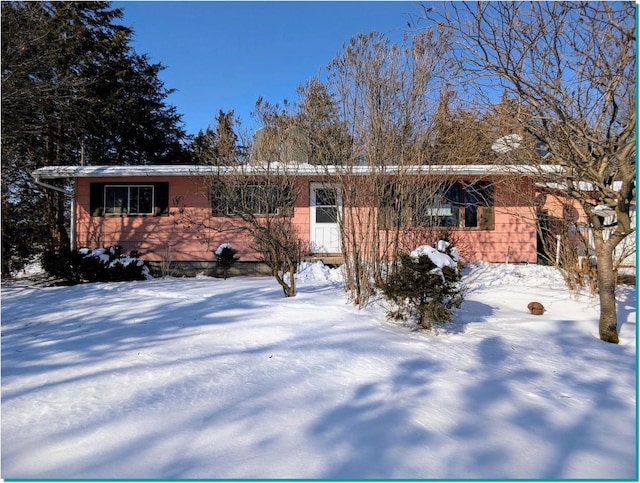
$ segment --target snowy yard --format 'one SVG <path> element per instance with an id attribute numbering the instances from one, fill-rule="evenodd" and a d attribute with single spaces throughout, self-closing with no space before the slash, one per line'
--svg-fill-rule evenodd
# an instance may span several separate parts
<path id="1" fill-rule="evenodd" d="M 40 288 L 17 282 L 2 285 L 2 478 L 312 478 L 335 479 L 372 478 L 536 478 L 636 478 L 636 297 L 634 288 L 619 289 L 620 345 L 598 341 L 598 300 L 586 296 L 572 297 L 552 267 L 478 264 L 466 270 L 467 296 L 453 323 L 437 334 L 415 331 L 385 319 L 385 309 L 379 302 L 361 310 L 347 303 L 336 271 L 312 264 L 299 274 L 299 295 L 287 300 L 273 278 L 198 278 Z M 543 303 L 547 310 L 541 317 L 527 314 L 526 306 L 532 299 Z"/>

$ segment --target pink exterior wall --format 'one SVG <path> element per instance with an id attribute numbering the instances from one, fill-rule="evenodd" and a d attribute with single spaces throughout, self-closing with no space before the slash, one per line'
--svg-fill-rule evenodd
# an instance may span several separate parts
<path id="1" fill-rule="evenodd" d="M 121 178 L 80 178 L 76 179 L 75 218 L 76 227 L 75 240 L 76 247 L 101 247 L 120 244 L 126 253 L 137 249 L 146 261 L 160 261 L 168 259 L 174 261 L 215 261 L 214 250 L 223 243 L 232 243 L 242 261 L 257 261 L 261 256 L 250 248 L 251 243 L 247 234 L 233 229 L 236 219 L 223 217 L 212 217 L 210 201 L 206 193 L 204 179 L 195 177 L 125 177 Z M 169 182 L 169 203 L 170 215 L 164 216 L 90 216 L 90 186 L 92 182 L 108 183 L 113 182 L 138 184 L 142 183 Z M 309 239 L 309 183 L 305 182 L 301 187 L 295 208 L 293 222 L 303 239 Z"/>
<path id="2" fill-rule="evenodd" d="M 231 243 L 238 251 L 241 261 L 255 261 L 260 257 L 251 250 L 248 236 L 240 232 L 220 232 L 213 229 L 228 227 L 236 220 L 227 217 L 215 218 L 211 216 L 210 202 L 206 194 L 203 179 L 195 177 L 134 177 L 130 178 L 77 178 L 76 183 L 76 230 L 75 239 L 76 247 L 99 247 L 117 244 L 122 246 L 127 253 L 131 250 L 138 250 L 144 259 L 151 261 L 160 261 L 167 258 L 174 261 L 214 261 L 215 257 L 212 252 L 222 243 Z M 496 183 L 494 192 L 495 206 L 495 228 L 491 230 L 467 229 L 454 229 L 453 233 L 465 261 L 483 260 L 491 262 L 511 262 L 535 262 L 537 257 L 535 222 L 525 198 L 514 195 L 514 183 Z M 90 182 L 132 182 L 169 182 L 170 216 L 90 216 Z M 309 188 L 310 178 L 297 178 L 300 184 L 295 204 L 293 223 L 302 239 L 309 241 Z M 522 193 L 527 184 L 521 179 Z"/>
<path id="3" fill-rule="evenodd" d="M 169 181 L 169 199 L 171 212 L 178 212 L 177 207 L 173 206 L 173 200 L 181 198 L 195 219 L 205 221 L 209 219 L 210 209 L 209 202 L 204 192 L 204 187 L 201 179 L 192 177 L 147 177 L 143 179 L 133 177 L 129 178 L 77 178 L 76 183 L 76 247 L 99 247 L 117 244 L 122 246 L 127 254 L 131 250 L 139 250 L 145 260 L 158 261 L 168 256 L 174 261 L 193 260 L 214 260 L 211 250 L 215 250 L 216 246 L 212 247 L 206 230 L 193 224 L 189 226 L 181 224 L 175 215 L 142 217 L 138 216 L 90 216 L 90 182 L 128 182 L 133 183 Z"/>
<path id="4" fill-rule="evenodd" d="M 537 233 L 535 212 L 531 204 L 533 198 L 530 178 L 513 178 L 508 180 L 502 179 L 494 185 L 494 229 L 466 228 L 446 228 L 458 249 L 463 262 L 477 261 L 521 263 L 537 263 Z M 411 240 L 405 240 L 404 245 L 413 249 L 421 243 L 420 234 L 416 233 Z"/>
<path id="5" fill-rule="evenodd" d="M 461 254 L 465 261 L 509 262 L 514 263 L 520 262 L 535 263 L 537 259 L 537 233 L 535 212 L 531 204 L 533 199 L 530 178 L 513 178 L 507 181 L 496 183 L 494 189 L 494 207 L 495 225 L 493 230 L 455 230 L 455 236 L 461 241 L 458 243 Z"/>
<path id="6" fill-rule="evenodd" d="M 520 215 L 516 215 L 510 210 L 502 210 L 496 207 L 495 214 L 495 229 L 474 231 L 466 230 L 454 230 L 453 233 L 463 261 L 509 262 L 513 263 L 520 262 L 535 263 L 537 259 L 536 236 L 535 224 L 526 222 Z"/>

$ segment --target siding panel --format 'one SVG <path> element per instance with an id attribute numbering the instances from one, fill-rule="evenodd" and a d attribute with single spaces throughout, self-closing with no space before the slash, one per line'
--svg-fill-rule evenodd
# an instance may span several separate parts
<path id="1" fill-rule="evenodd" d="M 97 178 L 76 178 L 76 246 L 92 248 L 117 244 L 123 246 L 125 251 L 138 250 L 147 261 L 160 261 L 169 257 L 174 261 L 213 261 L 215 257 L 212 252 L 222 243 L 231 243 L 238 251 L 241 261 L 259 261 L 259 255 L 251 250 L 248 236 L 240 232 L 221 232 L 224 228 L 228 228 L 233 221 L 228 218 L 215 218 L 211 216 L 210 202 L 202 177 L 154 176 L 149 177 Z M 526 187 L 530 179 L 515 179 L 508 182 L 496 183 L 494 193 L 495 207 L 493 211 L 494 228 L 490 230 L 474 229 L 454 229 L 452 233 L 465 261 L 483 260 L 493 262 L 521 262 L 536 263 L 536 235 L 535 220 L 527 203 L 528 197 Z M 108 183 L 115 181 L 121 183 L 168 183 L 169 216 L 126 216 L 120 217 L 91 216 L 90 209 L 95 203 L 96 192 L 91 191 L 91 183 Z M 302 239 L 309 241 L 309 185 L 311 178 L 299 177 L 293 223 Z"/>

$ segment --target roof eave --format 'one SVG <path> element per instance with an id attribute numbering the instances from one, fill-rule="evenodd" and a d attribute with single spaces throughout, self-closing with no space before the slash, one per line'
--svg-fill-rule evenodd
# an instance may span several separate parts
<path id="1" fill-rule="evenodd" d="M 51 166 L 38 169 L 32 173 L 36 179 L 91 178 L 179 176 L 201 176 L 242 174 L 251 175 L 283 175 L 306 176 L 341 175 L 401 174 L 416 175 L 499 176 L 535 176 L 563 173 L 563 167 L 556 165 L 533 166 L 525 165 L 443 165 L 383 166 L 379 167 L 331 165 L 329 166 L 302 164 L 294 165 L 285 165 L 278 162 L 264 165 L 244 165 L 236 167 L 220 166 L 188 165 L 113 166 Z"/>

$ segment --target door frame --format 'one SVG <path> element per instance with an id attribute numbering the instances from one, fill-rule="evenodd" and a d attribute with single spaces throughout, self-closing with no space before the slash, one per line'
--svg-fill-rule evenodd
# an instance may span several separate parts
<path id="1" fill-rule="evenodd" d="M 343 203 L 342 190 L 342 184 L 334 182 L 310 182 L 309 187 L 309 247 L 310 253 L 341 253 L 342 249 L 342 243 L 340 229 L 342 214 Z M 316 190 L 320 188 L 336 188 L 336 197 L 337 219 L 336 223 L 322 223 L 320 224 L 316 222 Z M 337 243 L 337 247 L 329 247 L 329 251 L 322 251 L 318 250 L 314 247 L 315 241 L 315 232 L 319 225 L 325 225 L 324 229 L 330 229 L 333 225 L 337 231 L 338 236 Z"/>

